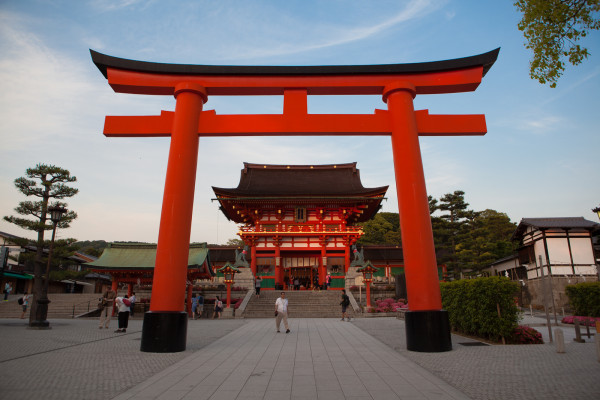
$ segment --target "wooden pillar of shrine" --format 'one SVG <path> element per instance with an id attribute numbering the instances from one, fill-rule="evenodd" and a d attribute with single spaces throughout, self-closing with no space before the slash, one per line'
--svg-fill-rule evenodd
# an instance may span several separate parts
<path id="1" fill-rule="evenodd" d="M 322 288 L 325 283 L 326 276 L 327 272 L 327 265 L 326 246 L 326 242 L 324 239 L 321 243 L 321 255 L 319 265 L 319 284 Z"/>
<path id="2" fill-rule="evenodd" d="M 409 310 L 405 315 L 405 323 L 408 350 L 428 352 L 450 351 L 452 347 L 448 314 L 442 307 L 431 221 L 420 150 L 417 125 L 413 103 L 416 92 L 415 86 L 409 82 L 397 82 L 384 88 L 383 99 L 388 105 L 392 132 L 391 136 L 404 258 Z"/>
<path id="3" fill-rule="evenodd" d="M 344 269 L 346 275 L 348 271 L 350 266 L 350 248 L 351 242 L 352 241 L 348 240 L 346 241 L 346 245 L 344 249 Z"/>
<path id="4" fill-rule="evenodd" d="M 280 240 L 275 240 L 275 267 L 275 290 L 279 287 L 283 290 L 284 280 L 284 273 L 283 268 L 281 264 Z"/>
<path id="5" fill-rule="evenodd" d="M 251 246 L 251 262 L 250 264 L 253 275 L 255 278 L 257 275 L 257 266 L 256 251 L 256 247 L 255 243 L 252 243 Z"/>

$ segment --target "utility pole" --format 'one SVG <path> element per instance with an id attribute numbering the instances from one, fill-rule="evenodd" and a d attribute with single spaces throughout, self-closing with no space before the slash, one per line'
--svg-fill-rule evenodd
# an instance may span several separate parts
<path id="1" fill-rule="evenodd" d="M 548 297 L 546 291 L 545 276 L 542 263 L 542 257 L 543 256 L 539 255 L 539 264 L 541 272 L 542 277 L 541 284 L 543 297 L 544 307 L 545 312 L 546 316 L 548 330 L 550 342 L 551 342 L 552 344 L 553 340 L 551 325 L 550 318 L 547 305 L 547 299 Z"/>

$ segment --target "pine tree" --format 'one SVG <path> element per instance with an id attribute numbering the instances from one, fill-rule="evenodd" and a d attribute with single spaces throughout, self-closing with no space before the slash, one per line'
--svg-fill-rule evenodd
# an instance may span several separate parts
<path id="1" fill-rule="evenodd" d="M 27 168 L 25 177 L 20 177 L 14 180 L 16 188 L 26 196 L 33 196 L 39 199 L 35 201 L 23 201 L 14 209 L 17 213 L 31 218 L 25 218 L 5 215 L 4 220 L 25 229 L 37 232 L 36 252 L 34 268 L 34 287 L 33 292 L 35 301 L 31 303 L 30 324 L 36 319 L 38 308 L 38 300 L 42 299 L 43 289 L 43 278 L 45 267 L 43 260 L 44 238 L 45 230 L 53 230 L 53 225 L 47 223 L 49 218 L 48 214 L 49 202 L 55 200 L 50 206 L 56 206 L 67 207 L 66 203 L 57 201 L 77 195 L 78 189 L 66 185 L 77 180 L 75 176 L 71 176 L 69 171 L 53 165 L 38 164 L 33 168 Z M 67 211 L 57 224 L 57 228 L 67 228 L 77 215 L 74 211 Z"/>

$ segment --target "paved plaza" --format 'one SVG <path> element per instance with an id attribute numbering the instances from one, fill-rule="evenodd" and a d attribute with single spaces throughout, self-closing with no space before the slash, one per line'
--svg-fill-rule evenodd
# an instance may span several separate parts
<path id="1" fill-rule="evenodd" d="M 290 319 L 290 334 L 275 332 L 273 319 L 226 320 L 189 320 L 186 352 L 162 354 L 140 352 L 141 320 L 132 320 L 126 334 L 115 334 L 116 320 L 109 329 L 98 329 L 97 320 L 50 320 L 52 329 L 46 331 L 28 330 L 22 320 L 0 319 L 0 398 L 13 399 L 285 399 L 566 399 L 596 398 L 600 392 L 600 369 L 593 336 L 584 343 L 573 343 L 573 328 L 564 326 L 567 353 L 557 354 L 553 344 L 518 346 L 473 346 L 477 341 L 453 335 L 453 350 L 445 353 L 419 353 L 406 351 L 403 321 L 393 318 L 360 318 L 349 323 L 334 319 Z M 542 323 L 543 319 L 533 317 L 523 322 L 534 325 Z M 548 328 L 535 326 L 543 334 Z"/>

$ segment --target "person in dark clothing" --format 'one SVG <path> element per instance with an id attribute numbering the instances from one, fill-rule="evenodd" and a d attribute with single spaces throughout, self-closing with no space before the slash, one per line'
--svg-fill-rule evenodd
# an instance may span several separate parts
<path id="1" fill-rule="evenodd" d="M 350 322 L 350 319 L 347 314 L 347 307 L 349 306 L 350 302 L 349 296 L 346 294 L 346 290 L 344 288 L 342 291 L 342 302 L 341 300 L 340 304 L 342 307 L 342 316 L 341 320 L 344 321 L 346 317 Z"/>

